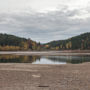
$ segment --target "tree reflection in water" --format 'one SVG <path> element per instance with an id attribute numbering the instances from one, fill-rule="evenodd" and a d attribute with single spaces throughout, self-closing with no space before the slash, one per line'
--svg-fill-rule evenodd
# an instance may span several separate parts
<path id="1" fill-rule="evenodd" d="M 0 63 L 31 63 L 37 61 L 35 60 L 40 60 L 40 56 L 27 56 L 13 55 L 0 55 Z"/>
<path id="2" fill-rule="evenodd" d="M 90 62 L 90 56 L 29 56 L 15 55 L 0 55 L 0 63 L 32 63 L 39 62 L 38 65 L 39 64 L 43 64 L 41 63 L 40 62 L 44 62 L 43 63 L 44 64 L 49 64 L 49 62 L 52 64 L 59 63 L 57 64 L 66 63 L 77 64 L 85 62 Z M 45 60 L 46 62 L 43 61 Z"/>
<path id="3" fill-rule="evenodd" d="M 73 64 L 77 64 L 86 62 L 90 62 L 90 56 L 46 56 L 46 58 L 54 62 L 64 62 Z"/>

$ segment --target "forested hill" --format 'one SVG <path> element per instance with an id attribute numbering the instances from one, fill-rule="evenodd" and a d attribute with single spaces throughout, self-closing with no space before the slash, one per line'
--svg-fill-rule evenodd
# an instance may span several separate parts
<path id="1" fill-rule="evenodd" d="M 45 44 L 45 46 L 47 49 L 56 50 L 62 50 L 66 49 L 64 50 L 72 49 L 70 50 L 79 49 L 90 49 L 90 32 L 88 33 L 86 33 L 73 37 L 66 40 L 61 40 L 49 42 L 50 43 Z"/>
<path id="2" fill-rule="evenodd" d="M 16 50 L 36 50 L 40 49 L 40 44 L 35 42 L 36 41 L 30 40 L 32 39 L 21 38 L 13 35 L 5 34 L 0 34 L 0 50 L 6 50 L 4 51 L 8 50 L 6 51 L 11 50 L 11 51 Z"/>
<path id="3" fill-rule="evenodd" d="M 53 41 L 45 44 L 41 44 L 34 41 L 30 39 L 23 38 L 12 35 L 4 34 L 0 34 L 0 51 L 14 51 L 18 50 L 16 51 L 21 50 L 72 50 L 79 49 L 83 50 L 86 49 L 90 49 L 90 33 L 84 33 L 86 34 L 81 34 L 81 35 L 70 38 L 66 40 L 63 40 Z"/>
<path id="4" fill-rule="evenodd" d="M 7 45 L 12 46 L 18 46 L 22 43 L 20 42 L 24 42 L 28 39 L 18 37 L 13 35 L 4 34 L 0 34 L 0 45 L 3 46 Z"/>

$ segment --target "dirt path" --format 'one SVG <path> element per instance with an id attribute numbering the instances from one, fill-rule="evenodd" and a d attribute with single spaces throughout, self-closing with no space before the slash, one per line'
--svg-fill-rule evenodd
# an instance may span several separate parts
<path id="1" fill-rule="evenodd" d="M 90 63 L 86 63 L 77 65 L 73 65 L 69 64 L 65 65 L 40 65 L 24 64 L 11 64 L 7 63 L 9 64 L 0 64 L 0 90 L 90 90 Z"/>

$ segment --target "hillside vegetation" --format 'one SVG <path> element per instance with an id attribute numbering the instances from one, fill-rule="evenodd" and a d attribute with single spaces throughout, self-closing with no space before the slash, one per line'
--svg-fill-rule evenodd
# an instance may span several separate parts
<path id="1" fill-rule="evenodd" d="M 14 51 L 18 50 L 16 51 L 21 50 L 78 50 L 76 49 L 85 50 L 90 49 L 90 33 L 85 33 L 80 35 L 67 39 L 68 40 L 63 40 L 53 41 L 45 44 L 41 44 L 34 41 L 30 39 L 23 38 L 12 35 L 4 34 L 0 34 L 0 51 L 10 51 L 8 50 L 13 51 Z"/>
<path id="2" fill-rule="evenodd" d="M 53 41 L 46 44 L 45 45 L 47 49 L 58 50 L 67 50 L 71 49 L 72 50 L 79 49 L 83 50 L 86 49 L 90 49 L 90 33 L 85 33 L 80 35 L 67 39 L 68 40 L 63 40 Z"/>
<path id="3" fill-rule="evenodd" d="M 39 50 L 40 49 L 39 45 L 40 47 L 39 43 L 37 43 L 34 41 L 30 39 L 22 38 L 12 35 L 4 34 L 0 34 L 0 50 L 1 50 L 5 51 L 3 50 L 7 51 L 11 50 L 9 51 L 20 50 Z"/>

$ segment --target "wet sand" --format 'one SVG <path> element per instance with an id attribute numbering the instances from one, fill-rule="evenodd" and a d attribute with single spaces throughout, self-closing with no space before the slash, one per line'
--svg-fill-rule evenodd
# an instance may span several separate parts
<path id="1" fill-rule="evenodd" d="M 0 90 L 90 90 L 90 63 L 87 63 L 75 65 L 70 64 L 64 65 L 40 65 L 24 64 L 12 64 L 14 63 L 10 64 L 11 63 L 5 64 L 1 63 L 0 66 Z"/>

